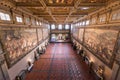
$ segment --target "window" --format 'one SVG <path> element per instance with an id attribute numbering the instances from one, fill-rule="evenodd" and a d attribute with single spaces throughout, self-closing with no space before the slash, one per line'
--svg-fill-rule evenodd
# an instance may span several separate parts
<path id="1" fill-rule="evenodd" d="M 53 23 L 51 26 L 51 29 L 55 29 L 55 25 Z"/>
<path id="2" fill-rule="evenodd" d="M 24 18 L 26 19 L 26 24 L 29 24 L 30 22 L 30 18 L 28 17 Z"/>
<path id="3" fill-rule="evenodd" d="M 40 25 L 42 25 L 42 22 L 39 22 Z"/>
<path id="4" fill-rule="evenodd" d="M 81 21 L 80 23 L 80 27 L 82 25 Z"/>
<path id="5" fill-rule="evenodd" d="M 0 18 L 1 20 L 5 20 L 10 21 L 11 19 L 10 20 L 10 15 L 6 13 L 0 12 Z"/>
<path id="6" fill-rule="evenodd" d="M 48 29 L 50 29 L 50 25 L 48 23 Z"/>
<path id="7" fill-rule="evenodd" d="M 36 24 L 39 25 L 38 21 L 36 21 Z"/>
<path id="8" fill-rule="evenodd" d="M 90 21 L 88 19 L 86 22 L 86 25 L 89 25 Z"/>
<path id="9" fill-rule="evenodd" d="M 62 30 L 62 25 L 60 25 L 62 24 L 58 25 L 58 29 L 61 30 Z"/>
<path id="10" fill-rule="evenodd" d="M 85 21 L 83 21 L 82 25 L 85 26 Z"/>
<path id="11" fill-rule="evenodd" d="M 118 15 L 117 19 L 120 20 L 120 13 L 118 13 Z"/>
<path id="12" fill-rule="evenodd" d="M 32 25 L 35 25 L 35 19 L 33 17 L 32 21 Z"/>
<path id="13" fill-rule="evenodd" d="M 92 18 L 92 22 L 90 23 L 95 24 L 96 22 L 96 18 Z"/>
<path id="14" fill-rule="evenodd" d="M 112 13 L 111 21 L 112 20 L 120 20 L 120 10 L 118 11 L 116 11 Z"/>
<path id="15" fill-rule="evenodd" d="M 69 25 L 65 25 L 65 29 L 69 29 Z"/>
<path id="16" fill-rule="evenodd" d="M 114 13 L 112 16 L 112 20 L 116 20 L 117 18 L 117 13 Z"/>
<path id="17" fill-rule="evenodd" d="M 22 22 L 22 18 L 17 16 L 16 19 L 16 21 L 21 23 Z"/>
<path id="18" fill-rule="evenodd" d="M 73 24 L 71 24 L 71 32 L 73 28 Z"/>
<path id="19" fill-rule="evenodd" d="M 99 20 L 101 21 L 99 22 L 105 22 L 106 20 L 106 15 L 101 15 Z"/>
<path id="20" fill-rule="evenodd" d="M 79 23 L 77 23 L 77 26 L 79 26 Z"/>
<path id="21" fill-rule="evenodd" d="M 81 23 L 79 21 L 79 27 Z"/>
<path id="22" fill-rule="evenodd" d="M 75 26 L 77 26 L 77 23 L 75 23 Z"/>

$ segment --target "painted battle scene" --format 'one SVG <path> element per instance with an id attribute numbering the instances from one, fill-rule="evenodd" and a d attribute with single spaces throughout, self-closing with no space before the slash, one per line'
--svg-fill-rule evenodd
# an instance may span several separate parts
<path id="1" fill-rule="evenodd" d="M 83 41 L 83 37 L 84 29 L 79 29 L 79 39 L 82 43 Z"/>
<path id="2" fill-rule="evenodd" d="M 74 37 L 77 38 L 78 38 L 78 35 L 79 29 L 74 28 L 72 32 Z"/>
<path id="3" fill-rule="evenodd" d="M 24 30 L 0 30 L 0 39 L 3 45 L 3 49 L 4 48 L 6 52 L 6 56 L 5 56 L 8 62 L 9 62 L 8 65 L 9 66 L 10 66 L 15 63 L 26 54 L 33 48 L 37 45 L 37 42 L 36 29 L 28 29 Z"/>
<path id="4" fill-rule="evenodd" d="M 97 29 L 86 29 L 85 32 L 85 41 L 84 45 L 89 49 L 91 49 L 92 52 L 95 53 L 96 57 L 97 56 L 107 64 L 111 63 L 110 62 L 111 56 L 112 58 L 113 51 L 117 37 L 118 31 L 113 30 L 109 30 Z"/>
<path id="5" fill-rule="evenodd" d="M 42 39 L 42 29 L 37 29 L 38 31 L 38 37 L 39 43 Z"/>
<path id="6" fill-rule="evenodd" d="M 120 61 L 120 32 L 119 35 L 117 43 L 117 53 L 116 57 L 117 61 Z"/>
<path id="7" fill-rule="evenodd" d="M 44 40 L 48 35 L 48 29 L 43 29 L 43 35 L 44 33 L 43 38 Z"/>
<path id="8" fill-rule="evenodd" d="M 3 53 L 2 45 L 0 41 L 0 54 Z"/>

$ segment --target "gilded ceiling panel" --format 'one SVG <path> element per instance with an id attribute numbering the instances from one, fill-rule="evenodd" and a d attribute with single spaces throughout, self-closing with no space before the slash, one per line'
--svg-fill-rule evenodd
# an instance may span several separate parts
<path id="1" fill-rule="evenodd" d="M 90 3 L 88 2 L 95 3 L 103 3 L 109 1 L 107 0 L 80 0 L 83 2 L 87 2 Z"/>
<path id="2" fill-rule="evenodd" d="M 16 2 L 38 2 L 40 0 L 13 0 Z"/>
<path id="3" fill-rule="evenodd" d="M 25 7 L 25 8 L 30 10 L 33 14 L 39 17 L 43 17 L 46 20 L 50 22 L 64 22 L 62 21 L 69 22 L 74 21 L 75 19 L 88 14 L 99 9 L 100 8 L 106 5 L 105 3 L 110 0 L 12 0 L 15 1 L 17 3 L 17 7 Z"/>
<path id="4" fill-rule="evenodd" d="M 48 2 L 46 3 L 53 4 L 55 3 L 60 4 L 72 4 L 74 0 L 45 0 Z"/>
<path id="5" fill-rule="evenodd" d="M 52 12 L 69 12 L 70 9 L 67 7 L 61 7 L 63 8 L 58 7 L 54 8 L 56 7 L 52 8 L 51 7 Z"/>

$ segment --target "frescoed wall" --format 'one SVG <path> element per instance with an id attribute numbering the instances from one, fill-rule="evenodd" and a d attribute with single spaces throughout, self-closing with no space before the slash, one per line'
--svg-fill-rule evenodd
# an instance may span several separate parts
<path id="1" fill-rule="evenodd" d="M 38 31 L 38 40 L 41 41 L 42 39 L 42 29 L 37 29 Z"/>
<path id="2" fill-rule="evenodd" d="M 0 41 L 0 54 L 3 53 L 2 45 Z"/>
<path id="3" fill-rule="evenodd" d="M 43 39 L 45 39 L 48 35 L 48 29 L 43 29 Z"/>
<path id="4" fill-rule="evenodd" d="M 116 57 L 117 61 L 120 61 L 120 32 L 119 35 L 117 43 L 118 48 L 117 49 Z"/>
<path id="5" fill-rule="evenodd" d="M 21 58 L 25 55 L 32 49 L 37 45 L 37 40 L 36 29 L 27 29 L 25 30 L 1 30 L 0 33 L 0 38 L 3 45 L 3 49 L 4 48 L 6 52 L 6 56 L 5 56 L 7 60 L 8 64 L 9 68 L 10 67 L 15 63 Z"/>
<path id="6" fill-rule="evenodd" d="M 102 59 L 105 63 L 109 64 L 111 58 L 113 53 L 113 51 L 117 37 L 118 31 L 112 30 L 98 29 L 86 29 L 85 32 L 85 42 L 84 44 L 89 50 L 90 48 L 92 52 L 96 54 L 95 55 Z"/>
<path id="7" fill-rule="evenodd" d="M 78 38 L 78 34 L 79 30 L 75 28 L 73 28 L 72 32 L 74 37 L 77 38 Z"/>
<path id="8" fill-rule="evenodd" d="M 84 29 L 79 29 L 79 36 L 78 37 L 81 42 L 83 42 L 83 34 L 84 36 L 83 32 L 84 34 Z"/>

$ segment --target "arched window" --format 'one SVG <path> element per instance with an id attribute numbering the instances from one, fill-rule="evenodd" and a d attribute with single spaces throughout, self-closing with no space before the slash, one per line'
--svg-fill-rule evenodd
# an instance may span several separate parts
<path id="1" fill-rule="evenodd" d="M 55 29 L 55 25 L 53 23 L 51 26 L 51 29 Z"/>
<path id="2" fill-rule="evenodd" d="M 58 25 L 58 29 L 61 30 L 62 30 L 62 25 L 60 25 L 62 24 Z"/>

